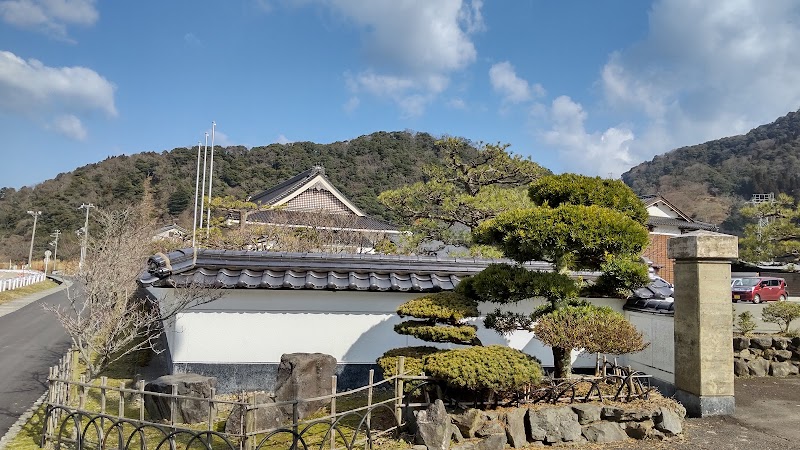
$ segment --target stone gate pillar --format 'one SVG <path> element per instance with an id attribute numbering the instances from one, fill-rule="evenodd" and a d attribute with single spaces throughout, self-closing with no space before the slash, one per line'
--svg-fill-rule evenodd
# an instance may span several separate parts
<path id="1" fill-rule="evenodd" d="M 738 240 L 735 236 L 705 231 L 698 231 L 671 238 L 668 242 L 668 257 L 675 259 L 674 326 L 674 352 L 676 399 L 685 406 L 689 415 L 695 417 L 733 414 L 735 410 L 732 332 L 732 310 L 730 284 L 730 261 L 738 257 Z"/>

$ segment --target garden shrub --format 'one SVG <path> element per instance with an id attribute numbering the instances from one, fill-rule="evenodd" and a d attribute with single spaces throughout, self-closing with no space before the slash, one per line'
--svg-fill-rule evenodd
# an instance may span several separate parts
<path id="1" fill-rule="evenodd" d="M 434 353 L 424 357 L 423 363 L 426 374 L 443 381 L 450 386 L 481 392 L 488 392 L 500 394 L 517 391 L 531 384 L 537 384 L 542 380 L 543 374 L 541 366 L 538 360 L 518 350 L 508 347 L 497 345 L 492 345 L 484 347 L 477 346 Z"/>
<path id="2" fill-rule="evenodd" d="M 439 325 L 425 321 L 414 321 L 408 320 L 394 326 L 394 331 L 402 335 L 409 335 L 424 341 L 442 343 L 451 343 L 469 345 L 480 345 L 476 335 L 477 327 L 473 325 L 469 325 L 465 324 L 453 326 L 445 325 Z"/>
<path id="3" fill-rule="evenodd" d="M 401 356 L 405 357 L 404 364 L 404 372 L 409 375 L 418 375 L 424 372 L 423 367 L 423 359 L 424 357 L 444 350 L 429 346 L 414 346 L 412 347 L 402 347 L 389 350 L 376 360 L 377 363 L 384 373 L 384 377 L 389 377 L 395 375 L 397 371 L 398 358 Z"/>
<path id="4" fill-rule="evenodd" d="M 593 305 L 575 306 L 570 305 L 557 309 L 552 312 L 541 317 L 534 326 L 533 330 L 538 339 L 547 345 L 567 351 L 583 347 L 588 353 L 599 353 L 622 354 L 640 351 L 650 345 L 643 340 L 643 335 L 620 313 L 615 311 L 608 307 L 598 307 Z"/>
<path id="5" fill-rule="evenodd" d="M 479 313 L 477 306 L 477 302 L 455 292 L 443 292 L 439 293 L 425 295 L 411 300 L 401 305 L 397 310 L 397 314 L 403 317 L 409 316 L 417 318 L 424 318 L 433 319 L 439 322 L 454 324 L 468 317 L 477 317 Z"/>
<path id="6" fill-rule="evenodd" d="M 735 325 L 739 332 L 744 336 L 748 336 L 755 330 L 756 326 L 752 313 L 748 311 L 746 311 L 739 314 L 736 321 Z"/>
<path id="7" fill-rule="evenodd" d="M 762 318 L 765 322 L 776 323 L 780 328 L 782 333 L 787 333 L 790 325 L 792 321 L 800 317 L 800 304 L 784 301 L 770 304 L 762 309 Z"/>

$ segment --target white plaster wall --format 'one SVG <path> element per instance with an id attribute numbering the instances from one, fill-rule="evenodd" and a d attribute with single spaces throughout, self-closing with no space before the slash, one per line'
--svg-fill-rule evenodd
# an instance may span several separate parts
<path id="1" fill-rule="evenodd" d="M 680 218 L 679 214 L 670 208 L 662 204 L 657 205 L 652 205 L 646 208 L 649 216 L 658 217 L 671 218 L 675 219 Z"/>
<path id="2" fill-rule="evenodd" d="M 628 355 L 621 358 L 624 365 L 629 365 L 636 370 L 647 373 L 667 382 L 674 383 L 674 317 L 639 312 L 625 311 L 626 318 L 641 332 L 650 344 L 644 351 Z"/>
<path id="3" fill-rule="evenodd" d="M 661 234 L 673 236 L 677 236 L 681 235 L 681 231 L 679 227 L 671 226 L 655 226 L 650 233 L 655 234 Z"/>
<path id="4" fill-rule="evenodd" d="M 221 299 L 178 314 L 173 321 L 164 325 L 173 363 L 279 363 L 282 353 L 301 352 L 319 352 L 332 355 L 341 363 L 374 363 L 379 356 L 391 348 L 432 344 L 395 333 L 392 327 L 403 320 L 395 312 L 399 305 L 421 294 L 415 293 L 342 291 L 236 289 L 230 291 Z M 478 336 L 484 345 L 499 344 L 519 349 L 540 359 L 545 366 L 552 366 L 552 352 L 529 332 L 517 331 L 505 337 L 482 326 L 482 317 L 472 321 L 478 328 Z M 595 355 L 580 355 L 575 351 L 575 367 L 594 367 Z M 528 312 L 545 301 L 540 299 L 526 301 L 507 309 Z M 622 311 L 622 299 L 590 299 L 596 304 Z M 167 304 L 171 303 L 173 290 L 150 288 L 153 294 Z M 495 304 L 480 304 L 479 309 L 483 315 L 497 308 Z M 455 345 L 437 345 L 446 348 L 459 347 Z"/>

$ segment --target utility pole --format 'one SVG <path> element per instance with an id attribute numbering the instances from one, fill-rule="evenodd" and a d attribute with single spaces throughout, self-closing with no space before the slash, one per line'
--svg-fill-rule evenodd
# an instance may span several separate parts
<path id="1" fill-rule="evenodd" d="M 33 228 L 30 247 L 28 262 L 28 268 L 31 269 L 32 267 L 32 257 L 36 228 L 38 216 L 41 216 L 41 211 L 30 211 L 30 210 L 26 212 L 34 217 Z"/>
<path id="2" fill-rule="evenodd" d="M 214 136 L 216 123 L 212 120 L 211 148 L 210 165 L 208 187 L 209 185 L 208 191 L 209 199 L 207 220 L 206 221 L 206 239 L 210 238 L 209 237 L 210 227 L 211 203 L 211 194 L 213 174 L 214 150 Z"/>
<path id="3" fill-rule="evenodd" d="M 57 255 L 58 243 L 59 237 L 61 233 L 59 229 L 56 229 L 53 234 L 49 235 L 54 238 L 54 242 L 49 243 L 54 246 L 53 270 L 54 273 L 57 269 Z"/>
<path id="4" fill-rule="evenodd" d="M 83 228 L 83 239 L 81 248 L 81 252 L 79 264 L 79 273 L 82 274 L 83 268 L 85 262 L 86 252 L 88 240 L 88 229 L 89 209 L 96 207 L 91 203 L 87 204 L 82 204 L 78 209 L 86 209 L 86 213 L 85 224 Z"/>

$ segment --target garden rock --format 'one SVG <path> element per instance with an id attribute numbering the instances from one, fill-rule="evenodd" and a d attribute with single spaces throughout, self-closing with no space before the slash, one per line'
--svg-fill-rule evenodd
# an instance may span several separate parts
<path id="1" fill-rule="evenodd" d="M 669 436 L 673 436 L 682 433 L 682 424 L 681 417 L 676 412 L 664 407 L 660 407 L 658 412 L 653 416 L 655 428 Z"/>
<path id="2" fill-rule="evenodd" d="M 747 361 L 753 359 L 753 355 L 748 349 L 744 349 L 739 352 L 738 357 L 740 359 Z"/>
<path id="3" fill-rule="evenodd" d="M 417 417 L 417 441 L 423 444 L 430 450 L 447 450 L 450 446 L 452 433 L 450 417 L 447 412 L 443 403 L 439 398 L 425 410 L 420 411 Z"/>
<path id="4" fill-rule="evenodd" d="M 255 410 L 253 414 L 253 420 L 252 424 L 256 429 L 261 430 L 273 429 L 278 428 L 291 420 L 291 417 L 287 417 L 281 408 L 264 406 Z M 237 403 L 233 408 L 227 419 L 225 427 L 225 432 L 229 434 L 241 434 L 243 429 L 242 426 L 242 406 Z M 274 396 L 266 393 L 256 393 L 254 397 L 251 401 L 258 405 L 270 404 L 275 402 Z"/>
<path id="5" fill-rule="evenodd" d="M 504 447 L 506 442 L 503 436 L 499 435 L 492 435 L 478 441 L 467 441 L 454 446 L 449 450 L 502 450 Z"/>
<path id="6" fill-rule="evenodd" d="M 505 419 L 507 440 L 510 445 L 515 448 L 519 448 L 527 446 L 527 440 L 525 428 L 525 419 L 527 412 L 527 410 L 523 408 L 516 408 L 508 411 L 505 415 Z"/>
<path id="7" fill-rule="evenodd" d="M 748 376 L 749 374 L 748 364 L 744 360 L 736 359 L 734 361 L 734 370 L 735 376 L 741 377 L 744 376 Z"/>
<path id="8" fill-rule="evenodd" d="M 750 338 L 750 347 L 767 350 L 772 347 L 773 340 L 771 336 L 761 336 L 755 337 Z"/>
<path id="9" fill-rule="evenodd" d="M 654 426 L 654 422 L 651 420 L 647 420 L 640 422 L 627 422 L 625 425 L 625 431 L 628 436 L 632 438 L 640 440 L 648 437 L 652 434 Z"/>
<path id="10" fill-rule="evenodd" d="M 789 346 L 792 340 L 788 338 L 775 336 L 774 338 L 773 336 L 773 348 L 780 350 L 786 350 Z"/>
<path id="11" fill-rule="evenodd" d="M 790 360 L 792 357 L 792 352 L 788 350 L 776 350 L 775 352 L 774 359 L 781 362 L 784 361 Z"/>
<path id="12" fill-rule="evenodd" d="M 603 443 L 623 441 L 627 439 L 628 435 L 623 431 L 619 424 L 610 422 L 603 422 L 584 426 L 582 432 L 583 436 L 591 443 Z"/>
<path id="13" fill-rule="evenodd" d="M 762 359 L 755 359 L 747 363 L 750 376 L 762 377 L 767 376 L 769 369 L 769 361 Z"/>
<path id="14" fill-rule="evenodd" d="M 528 415 L 528 420 L 533 438 L 550 444 L 562 441 L 571 442 L 581 439 L 581 427 L 578 422 L 578 416 L 571 408 L 566 406 L 557 408 L 548 408 L 537 410 L 529 410 Z"/>
<path id="15" fill-rule="evenodd" d="M 794 365 L 789 362 L 771 362 L 770 365 L 770 375 L 777 377 L 785 377 L 790 375 L 794 375 L 798 374 L 798 367 Z"/>
<path id="16" fill-rule="evenodd" d="M 602 406 L 594 404 L 580 404 L 578 405 L 572 405 L 572 410 L 576 413 L 578 417 L 578 421 L 580 425 L 584 425 L 595 422 L 599 421 L 601 418 L 601 412 L 603 408 Z"/>
<path id="17" fill-rule="evenodd" d="M 146 384 L 145 391 L 157 393 L 171 394 L 173 384 L 177 387 L 176 394 L 203 399 L 211 397 L 211 391 L 216 385 L 216 378 L 192 373 L 186 373 L 162 376 Z M 208 401 L 188 399 L 177 399 L 174 422 L 188 424 L 207 422 L 209 415 L 209 408 L 212 407 L 212 418 L 217 412 Z M 145 395 L 145 407 L 150 417 L 154 420 L 170 420 L 171 402 L 169 397 Z"/>
<path id="18" fill-rule="evenodd" d="M 476 437 L 475 431 L 482 426 L 487 417 L 485 413 L 476 409 L 470 409 L 462 413 L 453 415 L 452 418 L 453 422 L 460 431 L 462 435 L 468 438 L 472 438 Z"/>
<path id="19" fill-rule="evenodd" d="M 320 353 L 292 353 L 282 355 L 277 374 L 275 396 L 277 402 L 319 397 L 331 394 L 331 378 L 336 372 L 336 359 L 332 356 Z M 303 419 L 328 404 L 330 400 L 320 400 L 312 402 L 302 402 L 298 404 L 298 418 Z M 282 408 L 291 419 L 292 415 L 291 406 Z"/>
<path id="20" fill-rule="evenodd" d="M 475 437 L 486 437 L 494 435 L 501 435 L 505 436 L 506 434 L 505 428 L 503 426 L 497 419 L 493 419 L 482 423 L 484 424 L 475 431 Z"/>
<path id="21" fill-rule="evenodd" d="M 737 336 L 733 338 L 733 346 L 734 350 L 743 350 L 749 348 L 750 344 L 750 339 L 746 337 L 741 337 Z"/>

